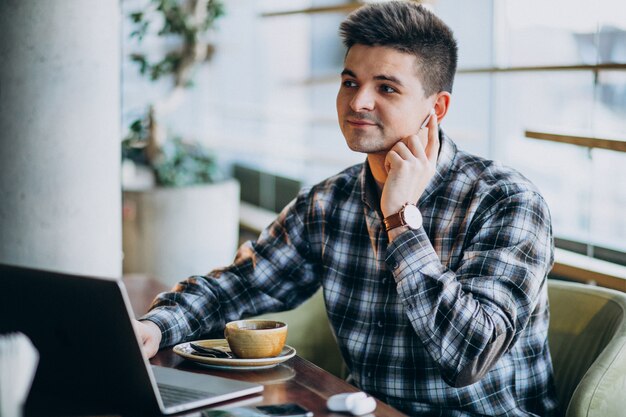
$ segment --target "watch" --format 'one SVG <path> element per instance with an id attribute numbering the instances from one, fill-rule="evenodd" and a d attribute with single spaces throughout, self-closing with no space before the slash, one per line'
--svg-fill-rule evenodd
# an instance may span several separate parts
<path id="1" fill-rule="evenodd" d="M 416 229 L 422 226 L 422 215 L 416 205 L 408 203 L 404 203 L 406 204 L 401 208 L 399 212 L 384 218 L 385 227 L 387 232 L 395 228 L 403 226 L 407 226 L 411 229 Z"/>

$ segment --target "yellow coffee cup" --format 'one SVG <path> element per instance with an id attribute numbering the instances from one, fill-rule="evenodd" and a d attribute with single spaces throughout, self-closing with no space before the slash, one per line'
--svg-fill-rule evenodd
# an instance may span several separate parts
<path id="1" fill-rule="evenodd" d="M 269 320 L 240 320 L 227 323 L 224 332 L 225 337 L 233 354 L 239 358 L 248 359 L 255 359 L 279 356 L 284 346 L 286 340 L 288 325 L 282 322 Z"/>

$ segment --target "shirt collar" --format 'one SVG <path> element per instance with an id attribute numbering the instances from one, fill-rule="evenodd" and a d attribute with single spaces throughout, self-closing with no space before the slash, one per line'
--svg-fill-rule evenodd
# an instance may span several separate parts
<path id="1" fill-rule="evenodd" d="M 377 212 L 380 212 L 380 198 L 377 185 L 370 168 L 368 160 L 366 160 L 361 171 L 360 176 L 361 200 L 362 198 L 363 203 L 371 209 Z"/>
<path id="2" fill-rule="evenodd" d="M 440 128 L 439 133 L 440 147 L 437 162 L 436 171 L 433 177 L 427 186 L 418 203 L 418 205 L 427 200 L 450 176 L 453 170 L 455 161 L 457 154 L 457 148 L 454 142 Z"/>
<path id="3" fill-rule="evenodd" d="M 438 187 L 446 181 L 450 175 L 453 167 L 457 152 L 457 148 L 453 141 L 439 128 L 440 147 L 437 162 L 436 172 L 422 195 L 418 204 L 428 199 L 430 195 L 434 193 Z M 376 183 L 371 172 L 369 164 L 366 160 L 360 173 L 359 177 L 362 201 L 371 209 L 379 212 L 380 208 L 379 201 L 380 199 Z"/>

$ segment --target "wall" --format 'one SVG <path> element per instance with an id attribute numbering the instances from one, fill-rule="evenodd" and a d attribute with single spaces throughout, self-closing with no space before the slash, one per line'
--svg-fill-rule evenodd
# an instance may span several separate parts
<path id="1" fill-rule="evenodd" d="M 121 275 L 120 126 L 120 81 L 119 2 L 115 0 L 100 1 L 70 0 L 56 1 L 38 0 L 0 1 L 0 167 L 0 262 L 76 273 L 116 277 Z"/>

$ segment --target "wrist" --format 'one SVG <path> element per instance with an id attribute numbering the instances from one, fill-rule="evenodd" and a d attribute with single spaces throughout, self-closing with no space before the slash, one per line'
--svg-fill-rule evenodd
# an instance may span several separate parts
<path id="1" fill-rule="evenodd" d="M 409 230 L 410 230 L 408 226 L 401 226 L 388 231 L 387 230 L 388 240 L 390 244 L 396 238 L 403 233 Z"/>
<path id="2" fill-rule="evenodd" d="M 407 229 L 417 229 L 422 226 L 423 219 L 421 213 L 416 205 L 407 202 L 396 212 L 384 218 L 384 222 L 385 230 L 388 232 L 392 231 L 398 228 Z"/>
<path id="3" fill-rule="evenodd" d="M 160 327 L 154 322 L 150 320 L 142 320 L 141 323 L 143 323 L 148 331 L 153 340 L 157 341 L 159 344 L 162 339 L 162 332 Z"/>
<path id="4" fill-rule="evenodd" d="M 381 211 L 383 215 L 383 218 L 386 218 L 400 212 L 400 211 L 404 206 L 406 204 L 400 203 L 398 204 L 394 204 L 390 207 L 381 207 Z"/>

